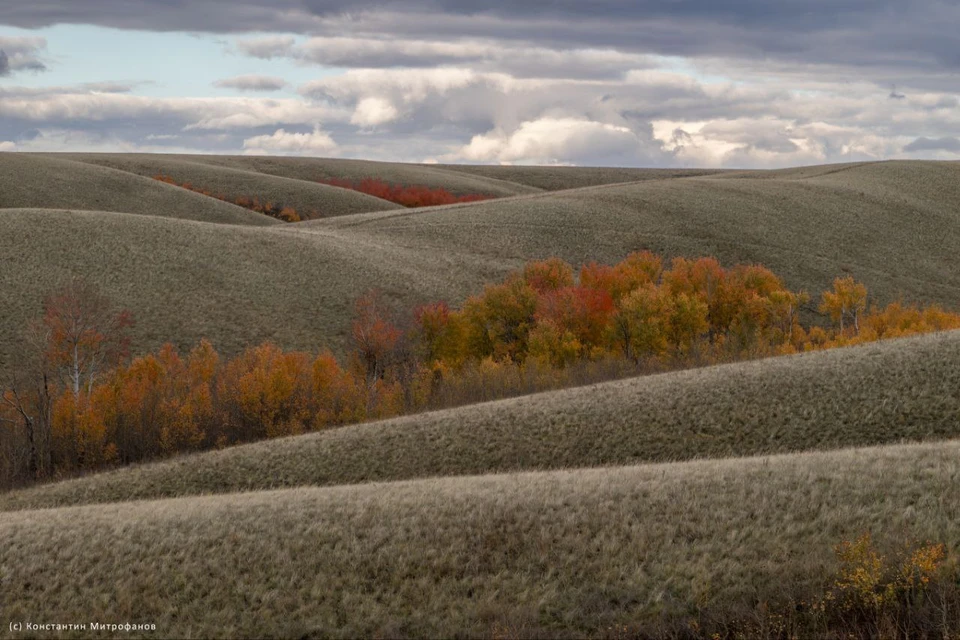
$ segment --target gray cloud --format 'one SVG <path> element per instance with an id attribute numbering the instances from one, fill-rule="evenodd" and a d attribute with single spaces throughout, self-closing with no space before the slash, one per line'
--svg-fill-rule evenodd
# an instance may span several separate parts
<path id="1" fill-rule="evenodd" d="M 903 151 L 908 152 L 941 151 L 946 151 L 956 153 L 960 153 L 960 139 L 953 137 L 944 137 L 933 139 L 921 137 L 904 146 Z"/>
<path id="2" fill-rule="evenodd" d="M 278 77 L 258 75 L 244 75 L 220 80 L 213 83 L 214 87 L 234 89 L 245 91 L 268 92 L 281 90 L 287 85 L 286 81 Z"/>
<path id="3" fill-rule="evenodd" d="M 439 66 L 466 66 L 479 71 L 498 71 L 518 77 L 606 79 L 616 78 L 631 70 L 654 67 L 655 63 L 650 56 L 607 48 L 578 48 L 563 50 L 540 46 L 504 43 L 491 39 L 478 39 L 451 41 L 416 39 L 333 36 L 312 38 L 298 45 L 293 39 L 269 38 L 240 39 L 236 46 L 240 51 L 259 58 L 285 57 L 312 64 L 349 68 L 431 68 Z"/>
<path id="4" fill-rule="evenodd" d="M 466 38 L 486 38 L 563 50 L 583 48 L 614 48 L 622 52 L 775 60 L 864 69 L 874 73 L 898 70 L 897 83 L 906 86 L 919 74 L 953 72 L 960 67 L 954 27 L 960 20 L 960 5 L 940 0 L 918 0 L 909 3 L 893 0 L 674 0 L 670 2 L 605 0 L 531 0 L 522 2 L 499 0 L 318 0 L 198 0 L 187 3 L 171 3 L 164 0 L 35 0 L 0 4 L 0 23 L 29 28 L 58 23 L 90 23 L 125 28 L 241 33 L 271 31 L 333 36 L 396 37 L 454 42 Z"/>
<path id="5" fill-rule="evenodd" d="M 0 36 L 0 76 L 10 75 L 15 72 L 22 71 L 43 71 L 47 68 L 41 59 L 41 55 L 47 44 L 45 38 L 39 37 L 9 36 Z"/>
<path id="6" fill-rule="evenodd" d="M 250 56 L 262 59 L 272 59 L 276 57 L 282 57 L 291 55 L 296 39 L 292 36 L 276 35 L 278 36 L 265 36 L 241 39 L 237 43 L 237 48 L 243 53 Z"/>
<path id="7" fill-rule="evenodd" d="M 152 0 L 35 0 L 0 3 L 0 23 L 29 27 L 58 23 L 91 23 L 116 27 L 237 34 L 226 47 L 245 56 L 348 69 L 299 87 L 297 99 L 154 97 L 129 94 L 131 83 L 33 88 L 0 86 L 0 140 L 17 140 L 18 149 L 186 150 L 239 153 L 246 148 L 288 153 L 319 153 L 334 149 L 339 155 L 380 159 L 645 165 L 774 166 L 886 158 L 908 153 L 929 157 L 960 155 L 955 134 L 960 124 L 955 75 L 960 61 L 952 26 L 960 20 L 960 8 L 953 1 L 922 0 L 909 4 L 892 0 L 674 0 L 670 2 L 446 0 L 194 0 L 186 4 Z M 0 38 L 11 72 L 40 64 L 45 41 Z M 244 90 L 274 90 L 283 80 L 266 76 L 242 76 L 218 81 L 215 86 Z M 37 132 L 21 142 L 23 131 Z"/>

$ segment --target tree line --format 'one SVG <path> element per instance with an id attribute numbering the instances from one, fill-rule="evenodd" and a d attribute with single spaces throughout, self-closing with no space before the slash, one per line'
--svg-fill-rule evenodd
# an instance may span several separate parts
<path id="1" fill-rule="evenodd" d="M 171 345 L 131 359 L 129 331 L 135 321 L 129 312 L 117 309 L 97 287 L 78 277 L 46 297 L 41 315 L 25 329 L 18 361 L 0 388 L 0 485 L 13 486 L 112 466 L 409 413 L 655 371 L 836 347 L 926 332 L 960 328 L 960 315 L 932 305 L 924 308 L 897 303 L 868 309 L 867 288 L 849 277 L 837 279 L 815 304 L 807 293 L 790 291 L 774 273 L 758 265 L 722 266 L 715 258 L 674 258 L 667 266 L 659 255 L 639 251 L 615 265 L 585 264 L 578 270 L 556 258 L 531 262 L 499 283 L 492 284 L 454 309 L 443 301 L 400 312 L 373 291 L 357 299 L 348 348 L 341 359 L 328 350 L 315 354 L 284 350 L 270 342 L 249 348 L 234 358 L 223 358 L 206 339 L 183 355 Z M 819 312 L 829 324 L 803 324 L 802 316 Z"/>

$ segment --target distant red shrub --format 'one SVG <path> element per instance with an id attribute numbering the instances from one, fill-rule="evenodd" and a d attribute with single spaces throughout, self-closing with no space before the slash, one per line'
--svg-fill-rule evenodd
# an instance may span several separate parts
<path id="1" fill-rule="evenodd" d="M 337 178 L 318 180 L 320 183 L 361 192 L 411 208 L 474 202 L 491 199 L 495 196 L 479 194 L 473 194 L 458 196 L 442 188 L 432 188 L 422 185 L 403 185 L 393 184 L 374 178 L 365 178 L 359 181 L 353 181 Z"/>
<path id="2" fill-rule="evenodd" d="M 287 222 L 298 222 L 303 219 L 296 210 L 292 207 L 275 204 L 269 201 L 261 202 L 258 197 L 239 196 L 231 198 L 223 194 L 213 194 L 209 190 L 194 186 L 189 182 L 179 183 L 171 177 L 161 174 L 153 176 L 154 180 L 166 183 L 245 208 Z M 308 219 L 322 217 L 317 212 L 312 212 Z"/>

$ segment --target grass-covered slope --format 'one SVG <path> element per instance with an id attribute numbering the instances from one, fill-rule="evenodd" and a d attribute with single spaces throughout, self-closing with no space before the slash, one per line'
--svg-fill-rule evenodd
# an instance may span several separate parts
<path id="1" fill-rule="evenodd" d="M 960 331 L 849 348 L 636 378 L 429 413 L 189 456 L 0 495 L 0 510 L 33 508 L 310 485 L 327 485 L 526 470 L 571 468 L 777 453 L 960 437 Z"/>
<path id="2" fill-rule="evenodd" d="M 399 205 L 359 192 L 321 184 L 312 180 L 298 179 L 256 171 L 240 162 L 236 162 L 237 168 L 216 163 L 205 162 L 203 157 L 150 154 L 73 154 L 66 156 L 81 166 L 101 166 L 149 178 L 162 175 L 172 178 L 179 184 L 189 183 L 196 188 L 208 191 L 214 195 L 223 195 L 232 200 L 242 197 L 256 197 L 261 201 L 292 207 L 305 219 L 346 215 L 356 213 L 402 209 Z"/>
<path id="3" fill-rule="evenodd" d="M 421 248 L 424 252 L 443 252 L 451 247 L 508 260 L 559 256 L 575 264 L 592 260 L 616 262 L 631 250 L 648 249 L 668 255 L 715 255 L 725 264 L 759 262 L 783 277 L 789 286 L 819 294 L 839 275 L 850 274 L 867 284 L 877 302 L 886 303 L 902 295 L 909 301 L 937 302 L 955 308 L 960 298 L 960 162 L 888 162 L 820 170 L 813 174 L 771 176 L 758 171 L 740 177 L 726 176 L 670 179 L 586 188 L 442 208 L 356 216 L 329 221 L 328 225 L 350 228 L 350 232 Z"/>
<path id="4" fill-rule="evenodd" d="M 458 254 L 424 254 L 387 242 L 372 242 L 340 234 L 306 234 L 282 225 L 260 229 L 106 212 L 0 209 L 0 372 L 10 366 L 23 328 L 41 313 L 42 298 L 74 274 L 83 274 L 102 288 L 119 306 L 131 309 L 137 322 L 132 332 L 134 352 L 155 349 L 168 340 L 187 349 L 205 336 L 225 355 L 270 338 L 287 347 L 314 350 L 325 344 L 337 348 L 352 316 L 354 298 L 374 286 L 404 303 L 464 294 L 482 282 L 499 276 L 505 267 Z"/>
<path id="5" fill-rule="evenodd" d="M 596 167 L 497 165 L 458 165 L 440 165 L 443 169 L 504 180 L 534 187 L 548 191 L 556 191 L 591 186 L 651 180 L 712 175 L 723 171 L 712 169 L 659 169 Z"/>
<path id="6" fill-rule="evenodd" d="M 155 623 L 151 637 L 503 637 L 626 636 L 642 625 L 648 631 L 689 631 L 700 610 L 729 618 L 763 616 L 756 603 L 819 592 L 835 573 L 832 545 L 870 531 L 881 550 L 895 548 L 910 539 L 944 542 L 953 553 L 960 544 L 959 444 L 952 443 L 878 448 L 763 458 L 318 488 L 20 512 L 0 518 L 0 568 L 5 616 L 14 620 Z"/>
<path id="7" fill-rule="evenodd" d="M 152 154 L 70 154 L 71 158 L 79 161 L 105 165 L 139 173 L 151 172 L 162 165 L 168 170 L 181 172 L 186 175 L 204 176 L 201 166 L 207 166 L 206 172 L 227 169 L 239 170 L 313 183 L 321 179 L 339 178 L 354 180 L 377 178 L 387 182 L 405 185 L 422 185 L 434 188 L 443 188 L 457 195 L 480 194 L 498 197 L 504 197 L 540 191 L 537 188 L 496 178 L 451 171 L 436 166 L 343 159 L 235 156 L 164 155 Z"/>
<path id="8" fill-rule="evenodd" d="M 835 168 L 778 177 L 755 172 L 748 177 L 687 177 L 594 187 L 420 210 L 384 211 L 342 216 L 257 230 L 143 216 L 0 210 L 0 299 L 7 305 L 0 317 L 0 356 L 11 353 L 19 329 L 39 311 L 40 298 L 68 273 L 84 274 L 138 316 L 134 350 L 152 349 L 168 339 L 186 347 L 207 336 L 226 354 L 269 337 L 289 348 L 314 348 L 321 342 L 338 347 L 350 324 L 353 298 L 377 286 L 402 307 L 440 298 L 454 304 L 531 259 L 558 256 L 576 264 L 592 260 L 616 262 L 632 250 L 649 249 L 671 256 L 715 255 L 726 265 L 747 262 L 762 263 L 784 278 L 788 286 L 818 295 L 836 277 L 849 273 L 866 284 L 876 302 L 886 303 L 901 295 L 908 301 L 942 304 L 954 310 L 960 305 L 960 163 L 897 162 Z M 88 167 L 137 182 L 130 194 L 140 212 L 164 213 L 164 208 L 149 209 L 136 194 L 153 189 L 273 224 L 271 219 L 155 181 L 105 168 Z M 84 167 L 81 163 L 29 156 L 23 162 L 57 162 Z M 34 200 L 47 205 L 41 189 Z"/>
<path id="9" fill-rule="evenodd" d="M 0 209 L 11 208 L 68 209 L 109 211 L 248 226 L 270 226 L 280 223 L 265 215 L 152 180 L 109 168 L 74 162 L 59 156 L 39 156 L 17 153 L 2 153 L 0 157 Z M 35 251 L 35 247 L 25 246 L 24 251 Z"/>

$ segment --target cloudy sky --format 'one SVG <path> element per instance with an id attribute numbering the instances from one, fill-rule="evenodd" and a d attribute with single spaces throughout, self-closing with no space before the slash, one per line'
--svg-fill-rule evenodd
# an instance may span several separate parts
<path id="1" fill-rule="evenodd" d="M 333 156 L 423 162 L 515 163 L 699 167 L 763 167 L 894 158 L 960 159 L 960 4 L 955 0 L 635 0 L 619 2 L 604 0 L 393 0 L 389 2 L 320 0 L 33 0 L 0 2 L 0 151 L 130 151 Z"/>

